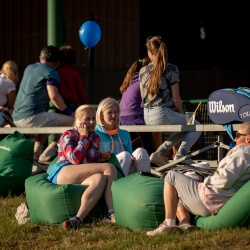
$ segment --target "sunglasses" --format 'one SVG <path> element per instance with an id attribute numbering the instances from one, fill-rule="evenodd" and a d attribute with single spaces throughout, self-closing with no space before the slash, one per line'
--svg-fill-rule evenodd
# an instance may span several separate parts
<path id="1" fill-rule="evenodd" d="M 157 35 L 155 36 L 150 36 L 147 38 L 147 42 L 148 41 L 154 37 L 161 39 L 162 39 L 162 37 Z"/>
<path id="2" fill-rule="evenodd" d="M 242 134 L 238 132 L 236 132 L 236 137 L 235 135 L 236 139 L 237 139 L 242 136 L 247 136 L 247 134 Z"/>

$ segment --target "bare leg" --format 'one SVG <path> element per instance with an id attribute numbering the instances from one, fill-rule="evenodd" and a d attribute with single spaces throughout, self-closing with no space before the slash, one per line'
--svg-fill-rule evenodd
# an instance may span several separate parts
<path id="1" fill-rule="evenodd" d="M 180 144 L 176 144 L 178 145 L 174 145 L 172 148 L 172 152 L 173 152 L 172 158 L 174 158 L 174 157 L 178 152 L 178 151 Z M 169 132 L 168 135 L 169 136 L 174 132 Z"/>
<path id="2" fill-rule="evenodd" d="M 177 215 L 176 213 L 179 223 L 180 224 L 181 224 L 185 222 L 189 224 L 191 223 L 191 213 L 183 206 L 178 206 L 177 209 Z"/>
<path id="3" fill-rule="evenodd" d="M 34 146 L 34 160 L 38 160 L 43 151 L 43 147 L 48 137 L 48 135 L 44 134 L 38 134 L 35 139 Z"/>
<path id="4" fill-rule="evenodd" d="M 162 144 L 162 133 L 160 132 L 152 132 L 153 137 L 156 149 L 157 148 Z"/>
<path id="5" fill-rule="evenodd" d="M 35 141 L 35 145 L 42 145 L 43 146 L 48 138 L 48 135 L 44 134 L 39 134 L 37 135 L 36 136 Z"/>
<path id="6" fill-rule="evenodd" d="M 100 199 L 103 193 L 106 183 L 106 177 L 101 174 L 94 174 L 83 181 L 82 184 L 88 186 L 88 187 L 83 193 L 81 199 L 81 205 L 77 213 L 77 216 L 84 220 L 91 211 L 93 209 Z"/>
<path id="7" fill-rule="evenodd" d="M 167 182 L 165 180 L 164 185 L 164 196 L 165 214 L 165 218 L 175 220 L 176 218 L 177 208 L 179 199 L 177 193 L 176 189 Z"/>
<path id="8" fill-rule="evenodd" d="M 172 147 L 173 153 L 173 158 L 178 152 L 178 150 L 180 145 L 179 144 Z"/>
<path id="9" fill-rule="evenodd" d="M 60 138 L 61 135 L 60 134 L 56 134 L 55 137 L 54 141 L 51 141 L 50 146 L 58 148 L 57 147 L 57 143 Z"/>
<path id="10" fill-rule="evenodd" d="M 78 184 L 82 184 L 86 185 L 84 181 L 89 181 L 86 179 L 98 173 L 102 174 L 105 178 L 106 179 L 104 191 L 104 195 L 106 203 L 108 209 L 113 209 L 113 205 L 111 189 L 112 182 L 117 179 L 117 174 L 115 166 L 111 164 L 107 163 L 91 163 L 91 164 L 69 165 L 62 168 L 59 173 L 57 179 L 57 183 L 60 184 L 68 184 L 73 183 Z M 90 183 L 91 185 L 91 180 Z"/>
<path id="11" fill-rule="evenodd" d="M 176 226 L 176 217 L 178 201 L 179 200 L 176 189 L 169 184 L 168 182 L 164 181 L 164 187 L 163 194 L 164 198 L 165 214 L 165 219 L 156 229 L 152 231 L 148 231 L 146 234 L 149 236 L 154 236 L 159 234 L 163 234 L 165 232 L 172 233 L 170 232 L 178 231 L 182 233 L 182 229 L 181 228 Z M 178 211 L 180 217 L 182 217 L 181 210 Z"/>

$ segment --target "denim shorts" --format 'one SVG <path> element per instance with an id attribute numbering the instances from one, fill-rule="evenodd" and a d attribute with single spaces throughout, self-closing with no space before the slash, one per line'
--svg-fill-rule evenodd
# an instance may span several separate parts
<path id="1" fill-rule="evenodd" d="M 171 108 L 165 107 L 152 107 L 148 108 L 144 108 L 144 115 L 145 123 L 148 125 L 180 125 L 184 124 L 185 125 L 187 124 L 186 119 L 186 115 L 175 111 Z M 195 125 L 200 124 L 196 119 L 195 121 Z"/>
<path id="2" fill-rule="evenodd" d="M 49 181 L 55 184 L 57 184 L 57 177 L 60 171 L 64 166 L 68 165 L 72 165 L 73 164 L 68 161 L 65 161 L 61 162 L 57 162 L 49 168 L 47 172 L 49 173 L 47 174 L 49 174 L 47 178 L 48 180 Z"/>

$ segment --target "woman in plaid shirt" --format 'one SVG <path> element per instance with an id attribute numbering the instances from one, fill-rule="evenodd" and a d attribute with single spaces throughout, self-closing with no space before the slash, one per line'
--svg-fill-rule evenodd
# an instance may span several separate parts
<path id="1" fill-rule="evenodd" d="M 76 109 L 75 116 L 74 127 L 71 129 L 64 132 L 58 142 L 58 161 L 48 169 L 48 180 L 55 184 L 79 184 L 89 186 L 82 195 L 81 201 L 81 205 L 76 215 L 68 220 L 64 221 L 62 225 L 66 229 L 78 229 L 82 222 L 97 203 L 103 194 L 108 208 L 108 211 L 104 218 L 103 222 L 115 223 L 112 197 L 111 190 L 111 184 L 117 177 L 116 169 L 113 164 L 101 162 L 107 160 L 100 153 L 99 146 L 100 138 L 94 131 L 96 123 L 96 109 L 90 105 L 82 105 Z"/>

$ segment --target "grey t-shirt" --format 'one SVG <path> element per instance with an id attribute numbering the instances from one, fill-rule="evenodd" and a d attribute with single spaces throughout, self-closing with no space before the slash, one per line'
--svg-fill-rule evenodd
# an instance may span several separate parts
<path id="1" fill-rule="evenodd" d="M 178 83 L 180 82 L 179 73 L 178 67 L 174 64 L 168 63 L 167 70 L 162 74 L 159 84 L 158 82 L 158 87 L 159 93 L 152 97 L 149 96 L 148 93 L 147 89 L 148 83 L 153 66 L 152 62 L 146 66 L 141 68 L 139 75 L 140 84 L 142 97 L 142 107 L 154 107 L 158 106 L 171 107 L 173 106 L 171 87 L 173 84 Z"/>

